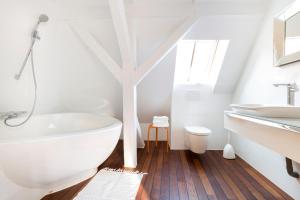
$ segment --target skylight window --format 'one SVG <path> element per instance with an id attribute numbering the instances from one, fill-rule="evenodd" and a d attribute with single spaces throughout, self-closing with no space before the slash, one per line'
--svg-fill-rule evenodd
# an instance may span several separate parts
<path id="1" fill-rule="evenodd" d="M 175 77 L 175 83 L 180 84 L 203 84 L 214 85 L 219 73 L 222 66 L 229 42 L 228 40 L 183 40 L 178 43 L 177 48 L 176 68 Z"/>

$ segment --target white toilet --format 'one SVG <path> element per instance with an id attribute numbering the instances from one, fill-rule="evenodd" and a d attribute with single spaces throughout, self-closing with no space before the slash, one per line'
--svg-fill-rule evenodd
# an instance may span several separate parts
<path id="1" fill-rule="evenodd" d="M 185 129 L 186 133 L 187 145 L 192 152 L 199 154 L 203 154 L 207 150 L 208 136 L 210 135 L 211 131 L 211 130 L 205 127 L 195 126 L 186 126 Z"/>

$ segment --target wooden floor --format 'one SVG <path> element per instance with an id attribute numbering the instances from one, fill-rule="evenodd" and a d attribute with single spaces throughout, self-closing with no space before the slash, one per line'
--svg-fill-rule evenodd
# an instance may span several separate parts
<path id="1" fill-rule="evenodd" d="M 249 199 L 264 199 L 268 200 L 287 199 L 293 199 L 286 194 L 242 160 L 239 158 L 235 160 L 224 160 L 220 151 L 209 151 L 200 156 L 194 154 L 189 151 L 172 151 L 166 152 L 166 143 L 160 142 L 156 149 L 154 143 L 152 143 L 150 153 L 147 153 L 146 149 L 138 149 L 138 163 L 137 170 L 149 173 L 145 175 L 138 191 L 136 199 L 159 199 L 163 200 L 196 199 L 206 200 L 217 199 L 223 200 L 234 199 L 244 200 Z M 43 200 L 71 200 L 89 181 L 85 181 L 77 185 L 59 192 L 44 197 Z M 114 152 L 104 164 L 99 167 L 99 169 L 104 167 L 117 168 L 123 168 L 123 146 L 120 141 Z"/>

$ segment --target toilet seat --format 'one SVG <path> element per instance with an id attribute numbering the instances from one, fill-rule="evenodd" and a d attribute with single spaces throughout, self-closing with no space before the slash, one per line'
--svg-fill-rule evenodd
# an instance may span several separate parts
<path id="1" fill-rule="evenodd" d="M 188 133 L 199 136 L 206 136 L 210 135 L 211 131 L 211 130 L 205 127 L 195 126 L 188 126 L 186 127 L 185 128 L 185 129 Z"/>

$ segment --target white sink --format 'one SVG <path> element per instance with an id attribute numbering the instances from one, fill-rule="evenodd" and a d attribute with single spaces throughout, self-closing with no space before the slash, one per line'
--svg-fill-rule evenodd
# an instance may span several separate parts
<path id="1" fill-rule="evenodd" d="M 300 108 L 299 106 L 281 105 L 274 105 L 254 104 L 232 104 L 229 106 L 233 109 L 232 110 L 238 113 L 252 115 L 264 117 L 283 118 L 300 118 Z"/>

